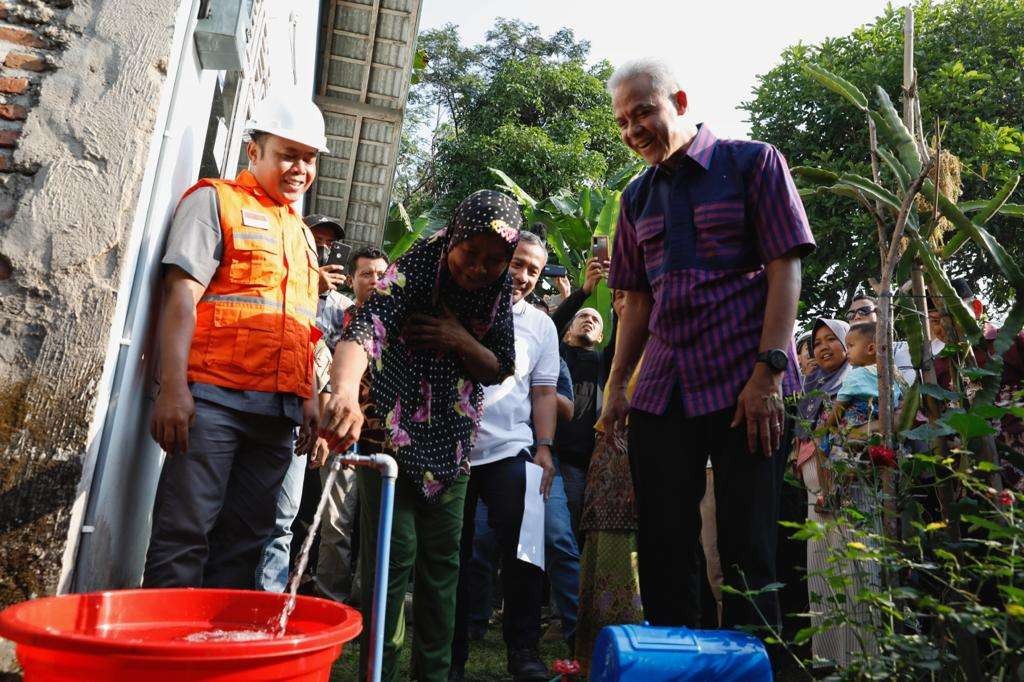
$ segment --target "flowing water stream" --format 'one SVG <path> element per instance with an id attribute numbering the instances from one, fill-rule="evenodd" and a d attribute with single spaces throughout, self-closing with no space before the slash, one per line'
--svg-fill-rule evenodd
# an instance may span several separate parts
<path id="1" fill-rule="evenodd" d="M 329 472 L 323 486 L 323 491 L 299 554 L 297 562 L 289 580 L 287 601 L 279 616 L 268 624 L 274 637 L 281 637 L 286 633 L 288 620 L 295 607 L 297 592 L 306 568 L 313 543 L 320 525 L 322 516 L 341 466 L 341 454 L 331 460 Z"/>

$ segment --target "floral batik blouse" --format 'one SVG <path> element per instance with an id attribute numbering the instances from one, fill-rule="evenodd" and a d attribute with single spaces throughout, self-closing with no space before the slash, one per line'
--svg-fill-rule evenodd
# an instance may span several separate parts
<path id="1" fill-rule="evenodd" d="M 360 342 L 369 357 L 373 400 L 384 423 L 387 441 L 399 465 L 399 474 L 414 483 L 425 501 L 435 501 L 461 474 L 469 472 L 469 456 L 482 414 L 483 387 L 469 376 L 456 354 L 408 348 L 401 335 L 408 316 L 414 313 L 439 314 L 447 307 L 471 334 L 496 356 L 500 369 L 496 384 L 513 373 L 515 364 L 514 334 L 511 310 L 511 283 L 507 270 L 494 284 L 473 293 L 459 288 L 447 270 L 447 253 L 455 244 L 481 231 L 491 230 L 509 244 L 509 258 L 514 250 L 521 220 L 516 203 L 497 192 L 477 192 L 459 206 L 451 225 L 424 243 L 418 244 L 388 268 L 372 296 L 354 315 L 340 340 Z"/>

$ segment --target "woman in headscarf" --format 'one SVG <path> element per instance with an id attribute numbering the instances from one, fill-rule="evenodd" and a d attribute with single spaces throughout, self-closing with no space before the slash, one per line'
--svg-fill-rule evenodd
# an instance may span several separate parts
<path id="1" fill-rule="evenodd" d="M 855 530 L 837 523 L 834 515 L 821 507 L 824 458 L 821 447 L 821 440 L 812 434 L 826 425 L 832 412 L 832 405 L 850 368 L 846 344 L 849 325 L 844 321 L 820 318 L 814 322 L 812 333 L 812 354 L 818 366 L 804 379 L 803 396 L 798 404 L 799 414 L 796 467 L 807 489 L 808 521 L 826 524 L 824 537 L 807 541 L 808 588 L 812 626 L 825 628 L 812 636 L 812 654 L 818 665 L 845 667 L 853 657 L 874 648 L 870 633 L 855 626 L 859 618 L 866 617 L 866 610 L 854 599 L 859 590 L 872 582 L 873 576 L 864 572 L 862 566 L 841 558 L 847 551 L 847 544 L 858 537 Z M 829 574 L 849 579 L 845 586 L 829 582 Z M 845 611 L 843 622 L 834 622 L 838 611 Z M 829 556 L 838 560 L 830 562 Z"/>
<path id="2" fill-rule="evenodd" d="M 469 466 L 468 459 L 482 409 L 482 385 L 499 383 L 514 371 L 515 353 L 508 264 L 517 245 L 522 218 L 516 202 L 499 192 L 484 190 L 472 194 L 457 207 L 447 228 L 412 249 L 389 267 L 370 299 L 355 314 L 336 347 L 331 378 L 333 394 L 324 411 L 320 425 L 337 451 L 358 440 L 363 420 L 359 402 L 360 379 L 369 364 L 371 373 L 371 401 L 383 424 L 388 448 L 399 464 L 391 545 L 382 680 L 396 680 L 398 655 L 404 643 L 404 597 L 415 565 L 412 678 L 427 682 L 445 682 L 449 671 L 459 565 L 459 545 Z M 373 560 L 379 510 L 379 476 L 366 468 L 357 471 L 361 509 L 362 603 L 368 617 L 373 589 Z"/>
<path id="3" fill-rule="evenodd" d="M 636 518 L 633 484 L 630 473 L 626 430 L 616 431 L 607 426 L 599 419 L 594 428 L 598 433 L 588 470 L 579 530 L 586 536 L 580 561 L 580 596 L 578 608 L 574 656 L 580 664 L 583 679 L 589 674 L 589 665 L 598 633 L 606 625 L 643 622 L 637 565 Z M 625 299 L 621 290 L 613 292 L 613 320 L 617 319 Z M 641 357 L 627 387 L 627 398 L 632 396 L 643 360 Z M 610 345 L 615 343 L 615 326 L 613 321 Z M 606 398 L 610 394 L 606 389 L 603 394 Z"/>

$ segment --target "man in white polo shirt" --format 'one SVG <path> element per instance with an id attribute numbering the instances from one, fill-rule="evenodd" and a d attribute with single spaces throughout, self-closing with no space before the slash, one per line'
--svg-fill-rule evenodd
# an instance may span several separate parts
<path id="1" fill-rule="evenodd" d="M 523 299 L 533 290 L 548 257 L 544 244 L 535 234 L 523 232 L 509 267 L 513 282 L 513 310 L 516 350 L 516 373 L 498 385 L 485 387 L 482 420 L 470 458 L 472 469 L 465 499 L 455 633 L 450 680 L 461 680 L 468 653 L 468 566 L 472 556 L 475 511 L 479 497 L 487 506 L 489 523 L 495 531 L 503 562 L 503 590 L 506 597 L 503 618 L 503 633 L 508 655 L 508 673 L 516 680 L 549 680 L 548 670 L 539 657 L 540 617 L 544 587 L 544 573 L 540 568 L 517 558 L 518 540 L 524 509 L 527 463 L 530 459 L 530 448 L 537 445 L 533 461 L 544 469 L 540 490 L 547 499 L 555 472 L 550 447 L 555 433 L 557 404 L 556 387 L 560 367 L 557 332 L 550 318 Z"/>

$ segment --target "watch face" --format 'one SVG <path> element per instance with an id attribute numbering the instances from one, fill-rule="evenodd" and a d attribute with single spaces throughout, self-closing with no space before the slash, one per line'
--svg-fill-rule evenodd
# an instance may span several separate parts
<path id="1" fill-rule="evenodd" d="M 782 371 L 786 369 L 788 365 L 788 357 L 784 351 L 777 349 L 773 349 L 768 354 L 768 361 L 771 368 L 777 371 Z"/>

